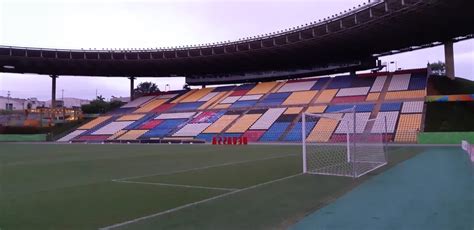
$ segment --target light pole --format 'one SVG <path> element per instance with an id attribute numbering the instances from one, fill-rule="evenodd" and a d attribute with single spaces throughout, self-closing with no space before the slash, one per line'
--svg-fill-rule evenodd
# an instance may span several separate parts
<path id="1" fill-rule="evenodd" d="M 12 110 L 12 109 L 10 105 L 10 91 L 7 91 L 7 99 L 6 110 Z"/>

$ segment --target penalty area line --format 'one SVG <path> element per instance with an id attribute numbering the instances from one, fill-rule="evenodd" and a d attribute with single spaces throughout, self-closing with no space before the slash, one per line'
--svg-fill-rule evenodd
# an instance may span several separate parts
<path id="1" fill-rule="evenodd" d="M 191 188 L 200 189 L 217 190 L 228 191 L 232 191 L 239 190 L 236 188 L 226 188 L 214 187 L 200 186 L 190 185 L 176 184 L 153 182 L 141 182 L 135 181 L 117 180 L 113 180 L 111 181 L 120 183 L 139 184 L 149 185 L 164 186 L 172 187 Z"/>
<path id="2" fill-rule="evenodd" d="M 286 154 L 284 155 L 276 156 L 258 159 L 239 161 L 230 162 L 221 164 L 207 166 L 180 170 L 151 174 L 144 175 L 138 176 L 125 177 L 121 178 L 113 179 L 113 181 L 120 181 L 133 179 L 156 176 L 168 175 L 187 172 L 200 170 L 219 167 L 227 166 L 246 163 L 255 162 L 274 159 L 290 157 L 295 157 L 299 155 L 297 154 Z"/>
<path id="3" fill-rule="evenodd" d="M 296 174 L 281 178 L 255 185 L 245 188 L 236 190 L 206 199 L 199 201 L 180 206 L 167 210 L 146 216 L 145 216 L 131 220 L 100 228 L 102 230 L 107 230 L 116 228 L 141 221 L 156 217 L 174 212 L 193 206 L 197 205 L 218 199 L 225 197 L 241 192 L 253 189 L 273 183 L 293 178 L 298 176 L 303 175 L 303 173 L 299 173 L 297 174 Z"/>

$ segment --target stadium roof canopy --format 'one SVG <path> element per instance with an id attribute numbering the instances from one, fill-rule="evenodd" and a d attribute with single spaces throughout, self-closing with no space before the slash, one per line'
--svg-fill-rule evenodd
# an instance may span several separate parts
<path id="1" fill-rule="evenodd" d="M 376 57 L 395 53 L 439 45 L 447 41 L 454 41 L 472 38 L 474 33 L 474 3 L 470 0 L 378 0 L 321 20 L 286 30 L 241 40 L 195 46 L 189 46 L 168 48 L 120 50 L 77 50 L 0 46 L 0 72 L 23 73 L 31 73 L 57 75 L 124 77 L 157 77 L 186 76 L 188 82 L 198 84 L 266 80 L 297 75 L 355 70 L 375 67 Z"/>

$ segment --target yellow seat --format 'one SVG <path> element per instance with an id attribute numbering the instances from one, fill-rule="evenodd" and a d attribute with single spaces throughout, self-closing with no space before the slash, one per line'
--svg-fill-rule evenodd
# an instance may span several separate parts
<path id="1" fill-rule="evenodd" d="M 128 131 L 126 130 L 120 130 L 108 138 L 106 139 L 109 140 L 113 140 L 119 137 Z"/>
<path id="2" fill-rule="evenodd" d="M 240 116 L 238 115 L 224 115 L 221 117 L 215 122 L 205 130 L 204 129 L 203 133 L 219 133 L 223 131 L 226 127 L 236 119 Z"/>
<path id="3" fill-rule="evenodd" d="M 194 93 L 197 90 L 191 90 L 189 91 L 175 99 L 170 103 L 179 103 L 186 98 Z"/>
<path id="4" fill-rule="evenodd" d="M 400 116 L 396 134 L 395 137 L 395 142 L 409 142 L 413 143 L 417 142 L 417 134 L 421 127 L 422 118 L 422 114 L 401 114 Z"/>
<path id="5" fill-rule="evenodd" d="M 144 117 L 146 115 L 142 114 L 128 114 L 130 115 L 125 115 L 120 117 L 120 118 L 117 119 L 117 121 L 135 121 L 140 119 Z"/>
<path id="6" fill-rule="evenodd" d="M 147 113 L 151 111 L 157 107 L 163 104 L 168 100 L 166 99 L 155 99 L 151 101 L 141 106 L 141 107 L 134 111 L 134 113 Z"/>
<path id="7" fill-rule="evenodd" d="M 308 143 L 309 142 L 328 142 L 330 139 L 338 124 L 340 119 L 342 118 L 342 114 L 335 114 L 331 115 L 336 119 L 324 118 L 320 118 L 313 130 L 312 130 L 307 138 Z"/>
<path id="8" fill-rule="evenodd" d="M 301 112 L 303 109 L 303 107 L 290 107 L 289 109 L 288 107 L 284 113 L 285 114 L 297 114 L 301 113 Z"/>
<path id="9" fill-rule="evenodd" d="M 277 85 L 278 85 L 278 82 L 263 82 L 265 83 L 260 83 L 258 84 L 252 89 L 248 92 L 247 91 L 247 95 L 261 94 L 265 94 L 269 92 Z"/>
<path id="10" fill-rule="evenodd" d="M 316 95 L 318 91 L 302 91 L 300 92 L 293 92 L 283 103 L 283 105 L 292 105 L 309 104 L 311 101 Z"/>
<path id="11" fill-rule="evenodd" d="M 330 90 L 326 90 L 322 91 L 322 92 L 316 100 L 315 102 L 318 103 L 330 103 L 337 93 L 339 91 L 336 89 L 328 89 Z"/>
<path id="12" fill-rule="evenodd" d="M 125 133 L 116 139 L 119 140 L 135 140 L 139 138 L 141 136 L 147 132 L 149 131 L 147 130 L 129 130 L 129 131 Z"/>
<path id="13" fill-rule="evenodd" d="M 366 99 L 366 101 L 377 101 L 379 99 L 380 95 L 380 93 L 369 93 Z"/>
<path id="14" fill-rule="evenodd" d="M 202 110 L 203 110 L 211 106 L 217 101 L 223 97 L 226 93 L 227 92 L 221 92 L 219 93 L 206 102 L 197 109 Z"/>
<path id="15" fill-rule="evenodd" d="M 327 107 L 326 105 L 320 105 L 318 106 L 313 106 L 307 107 L 309 108 L 305 111 L 308 113 L 312 113 L 315 114 L 320 113 L 324 113 L 324 112 Z"/>
<path id="16" fill-rule="evenodd" d="M 242 133 L 246 131 L 260 118 L 261 114 L 248 114 L 244 115 L 225 132 L 227 133 Z"/>
<path id="17" fill-rule="evenodd" d="M 387 92 L 386 97 L 385 95 L 385 100 L 392 100 L 407 99 L 422 98 L 426 96 L 426 90 L 414 90 L 412 91 L 403 91 Z"/>
<path id="18" fill-rule="evenodd" d="M 91 121 L 85 124 L 78 128 L 80 130 L 84 130 L 91 129 L 103 122 L 111 118 L 111 116 L 100 116 L 102 117 L 98 117 Z"/>
<path id="19" fill-rule="evenodd" d="M 202 89 L 194 90 L 194 92 L 187 97 L 182 99 L 180 102 L 180 103 L 189 102 L 195 102 L 205 96 L 213 90 L 213 88 L 204 88 Z"/>

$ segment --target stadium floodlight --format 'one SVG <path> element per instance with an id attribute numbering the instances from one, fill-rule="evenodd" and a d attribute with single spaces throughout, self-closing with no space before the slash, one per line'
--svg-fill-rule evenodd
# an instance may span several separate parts
<path id="1" fill-rule="evenodd" d="M 369 119 L 370 114 L 366 113 L 356 113 L 355 106 L 351 109 L 331 113 L 319 114 L 302 113 L 302 141 L 303 173 L 325 175 L 344 176 L 356 178 L 362 176 L 387 164 L 386 149 L 386 140 L 387 122 L 385 118 L 379 119 Z M 324 123 L 330 126 L 337 125 L 336 131 L 325 131 L 318 126 L 315 126 L 316 123 L 320 124 Z"/>

